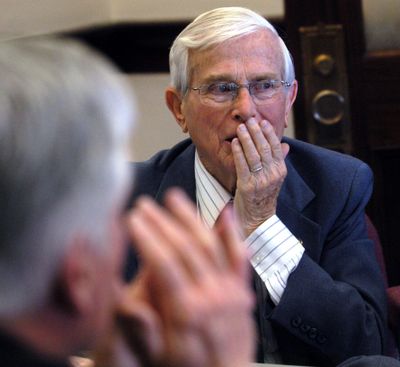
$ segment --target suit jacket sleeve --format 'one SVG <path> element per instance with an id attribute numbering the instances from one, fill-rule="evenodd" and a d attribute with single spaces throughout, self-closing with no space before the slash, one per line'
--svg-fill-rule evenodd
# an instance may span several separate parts
<path id="1" fill-rule="evenodd" d="M 351 358 L 347 360 L 338 366 L 336 367 L 400 367 L 400 362 L 393 358 L 377 355 L 379 356 L 359 356 Z"/>

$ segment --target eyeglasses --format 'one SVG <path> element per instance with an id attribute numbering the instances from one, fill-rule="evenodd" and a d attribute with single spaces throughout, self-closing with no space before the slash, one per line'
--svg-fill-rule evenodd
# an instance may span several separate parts
<path id="1" fill-rule="evenodd" d="M 239 84 L 235 82 L 218 82 L 209 84 L 205 84 L 198 87 L 192 87 L 191 90 L 198 91 L 202 102 L 205 104 L 221 104 L 233 101 L 238 95 L 240 88 L 247 88 L 255 104 L 260 105 L 267 103 L 269 99 L 278 93 L 280 87 L 290 87 L 292 83 L 280 80 L 266 80 L 256 81 L 244 84 Z"/>

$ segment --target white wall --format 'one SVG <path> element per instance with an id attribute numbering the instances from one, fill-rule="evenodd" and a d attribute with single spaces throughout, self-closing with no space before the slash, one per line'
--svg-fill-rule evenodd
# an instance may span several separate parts
<path id="1" fill-rule="evenodd" d="M 172 116 L 164 101 L 164 90 L 169 82 L 169 76 L 166 72 L 159 74 L 132 74 L 127 78 L 134 88 L 135 96 L 137 100 L 138 110 L 138 117 L 135 132 L 132 143 L 132 154 L 135 160 L 142 160 L 148 158 L 158 150 L 169 148 L 177 142 L 186 137 L 180 130 L 178 125 Z"/>
<path id="2" fill-rule="evenodd" d="M 191 19 L 203 12 L 217 7 L 226 6 L 245 6 L 264 15 L 277 17 L 283 15 L 284 11 L 283 0 L 159 0 L 157 1 L 113 0 L 111 10 L 113 19 L 126 19 L 143 21 L 144 20 L 168 20 Z"/>
<path id="3" fill-rule="evenodd" d="M 221 6 L 246 6 L 265 15 L 274 17 L 283 15 L 283 0 L 160 0 L 156 1 L 146 0 L 0 0 L 0 40 L 18 37 L 72 29 L 88 25 L 122 21 L 157 21 L 191 19 L 204 11 Z"/>
<path id="4" fill-rule="evenodd" d="M 382 0 L 378 1 L 374 0 L 363 0 L 363 10 L 366 41 L 368 51 L 372 51 L 390 49 L 396 49 L 400 48 L 400 38 L 399 34 L 400 24 L 400 0 Z"/>
<path id="5" fill-rule="evenodd" d="M 109 0 L 0 0 L 0 40 L 12 38 L 60 31 L 98 23 L 102 23 L 110 19 L 111 7 Z"/>

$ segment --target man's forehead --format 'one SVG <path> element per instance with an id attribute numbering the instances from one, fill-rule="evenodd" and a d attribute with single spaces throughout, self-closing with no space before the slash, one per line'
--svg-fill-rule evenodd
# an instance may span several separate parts
<path id="1" fill-rule="evenodd" d="M 236 81 L 240 82 L 261 80 L 270 79 L 279 79 L 282 77 L 283 63 L 261 63 L 254 65 L 256 66 L 249 67 L 244 63 L 239 66 L 234 62 L 217 65 L 204 62 L 205 63 L 200 62 L 198 63 L 193 63 L 190 67 L 189 80 L 204 83 L 210 83 L 220 81 Z"/>
<path id="2" fill-rule="evenodd" d="M 188 53 L 188 64 L 190 80 L 194 78 L 206 78 L 211 80 L 226 79 L 234 79 L 236 78 L 234 69 L 235 65 L 241 66 L 245 66 L 254 60 L 254 65 L 253 69 L 258 69 L 254 74 L 254 71 L 248 77 L 252 79 L 261 79 L 263 75 L 267 78 L 276 76 L 281 74 L 281 69 L 284 63 L 283 55 L 278 36 L 269 31 L 259 31 L 243 36 L 231 39 L 223 43 L 212 46 L 206 49 L 190 49 Z"/>

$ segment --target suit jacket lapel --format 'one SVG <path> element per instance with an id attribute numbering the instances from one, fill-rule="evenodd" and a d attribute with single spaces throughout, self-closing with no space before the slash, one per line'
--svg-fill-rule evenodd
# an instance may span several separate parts
<path id="1" fill-rule="evenodd" d="M 302 241 L 305 248 L 309 256 L 316 260 L 319 258 L 319 250 L 320 246 L 314 246 L 321 241 L 321 228 L 319 224 L 308 218 L 304 212 L 305 208 L 310 204 L 316 195 L 303 179 L 291 163 L 290 152 L 286 162 L 288 172 L 287 177 L 282 187 L 278 200 L 277 215 L 297 238 Z"/>

